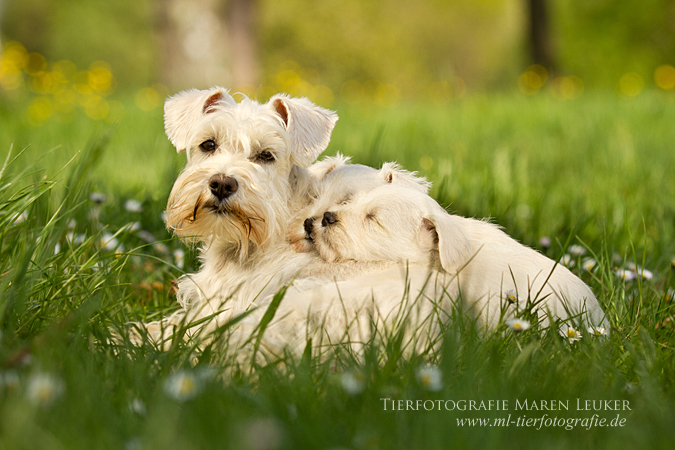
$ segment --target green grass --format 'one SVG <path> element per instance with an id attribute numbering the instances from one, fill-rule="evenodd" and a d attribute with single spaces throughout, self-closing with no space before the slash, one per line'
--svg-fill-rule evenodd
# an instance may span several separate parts
<path id="1" fill-rule="evenodd" d="M 106 343 L 109 327 L 133 320 L 153 320 L 175 309 L 172 281 L 181 274 L 172 251 L 185 248 L 185 271 L 197 270 L 195 254 L 166 233 L 160 216 L 170 187 L 183 162 L 163 135 L 160 110 L 144 114 L 127 101 L 125 119 L 113 127 L 80 116 L 65 124 L 55 119 L 38 128 L 25 124 L 20 105 L 0 105 L 0 156 L 5 157 L 13 143 L 12 155 L 0 178 L 0 449 L 99 448 L 122 449 L 153 448 L 413 449 L 480 448 L 672 448 L 675 405 L 674 305 L 666 293 L 673 287 L 671 259 L 675 253 L 675 185 L 670 178 L 675 166 L 674 97 L 649 92 L 633 100 L 597 93 L 569 102 L 509 95 L 471 98 L 444 106 L 407 105 L 384 111 L 337 107 L 340 118 L 327 154 L 341 151 L 361 163 L 376 165 L 392 159 L 434 181 L 433 196 L 462 216 L 491 217 L 516 238 L 536 248 L 542 235 L 553 240 L 548 256 L 560 258 L 567 243 L 583 244 L 599 263 L 594 272 L 580 270 L 580 257 L 574 269 L 592 287 L 611 318 L 613 331 L 608 339 L 585 338 L 572 344 L 553 334 L 540 334 L 536 328 L 516 335 L 505 329 L 480 337 L 467 320 L 454 320 L 448 327 L 442 348 L 409 357 L 394 338 L 369 346 L 361 362 L 345 351 L 325 362 L 307 354 L 301 359 L 240 372 L 217 350 L 199 351 L 184 343 L 162 352 L 148 345 L 116 352 Z M 585 429 L 459 426 L 457 419 L 553 416 L 584 419 L 593 412 L 574 410 L 577 400 L 628 400 L 632 411 L 598 412 L 602 418 L 625 417 L 625 427 Z M 382 398 L 410 400 L 509 400 L 510 411 L 384 411 Z M 199 381 L 195 397 L 177 401 L 168 392 L 167 383 L 181 370 Z M 569 400 L 571 411 L 515 411 L 515 401 Z M 442 370 L 443 388 L 438 392 L 427 391 L 416 378 L 417 370 L 428 363 Z M 635 261 L 654 272 L 654 279 L 623 283 L 613 271 Z M 58 395 L 35 396 L 37 374 L 48 374 Z M 342 387 L 348 373 L 364 380 L 364 391 L 353 395 Z M 140 200 L 143 212 L 126 211 L 125 200 Z M 139 230 L 148 231 L 165 246 L 151 245 Z M 89 200 L 92 191 L 107 195 L 100 205 Z M 100 244 L 115 234 L 117 252 Z"/>

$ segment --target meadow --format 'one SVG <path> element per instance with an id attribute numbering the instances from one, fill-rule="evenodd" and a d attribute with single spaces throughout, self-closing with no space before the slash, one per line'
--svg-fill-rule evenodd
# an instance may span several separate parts
<path id="1" fill-rule="evenodd" d="M 447 325 L 443 346 L 419 355 L 406 355 L 397 336 L 368 346 L 363 361 L 338 348 L 328 361 L 307 350 L 301 358 L 240 370 L 213 348 L 177 342 L 165 352 L 150 345 L 114 347 L 108 343 L 109 329 L 130 321 L 158 319 L 177 308 L 172 283 L 180 274 L 197 270 L 196 253 L 168 234 L 161 217 L 171 185 L 184 162 L 164 136 L 161 107 L 143 112 L 130 97 L 118 99 L 126 113 L 116 124 L 93 120 L 81 112 L 31 123 L 21 102 L 0 103 L 0 235 L 0 449 L 188 449 L 207 448 L 260 449 L 629 448 L 672 448 L 675 419 L 675 280 L 671 280 L 675 264 L 675 126 L 675 96 L 649 90 L 632 99 L 610 92 L 591 92 L 564 102 L 543 93 L 532 97 L 516 94 L 476 95 L 443 104 L 401 104 L 395 107 L 332 105 L 341 116 L 326 155 L 342 152 L 357 162 L 376 166 L 393 159 L 433 181 L 432 195 L 452 212 L 471 217 L 489 217 L 520 241 L 562 261 L 593 288 L 613 326 L 608 336 L 595 336 L 581 329 L 581 340 L 544 332 L 537 325 L 518 333 L 504 325 L 491 335 L 481 335 L 460 315 Z M 507 401 L 509 410 L 446 410 L 446 400 Z M 577 410 L 577 400 L 627 400 L 630 410 Z M 526 426 L 526 419 L 544 417 L 587 420 L 574 425 Z M 500 419 L 509 415 L 523 425 L 487 426 L 466 419 Z M 541 410 L 541 400 L 568 402 L 569 410 Z M 622 426 L 596 426 L 593 417 L 624 420 Z M 535 402 L 539 409 L 515 410 L 524 401 Z M 399 400 L 421 407 L 392 410 Z"/>

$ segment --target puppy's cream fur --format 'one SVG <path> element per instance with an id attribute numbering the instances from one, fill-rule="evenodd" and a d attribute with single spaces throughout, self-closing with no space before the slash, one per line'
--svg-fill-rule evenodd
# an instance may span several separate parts
<path id="1" fill-rule="evenodd" d="M 362 261 L 397 260 L 417 264 L 429 264 L 432 269 L 454 275 L 451 291 L 459 293 L 466 306 L 476 312 L 487 327 L 495 327 L 508 294 L 515 295 L 519 301 L 511 308 L 522 309 L 528 302 L 537 304 L 543 320 L 548 312 L 562 320 L 579 314 L 591 325 L 606 325 L 603 311 L 589 287 L 567 269 L 538 252 L 517 242 L 496 226 L 487 222 L 451 215 L 426 194 L 401 186 L 391 185 L 377 188 L 356 197 L 349 204 L 338 205 L 331 211 L 336 221 L 330 225 L 315 223 L 313 239 L 315 248 L 324 259 L 330 261 Z"/>

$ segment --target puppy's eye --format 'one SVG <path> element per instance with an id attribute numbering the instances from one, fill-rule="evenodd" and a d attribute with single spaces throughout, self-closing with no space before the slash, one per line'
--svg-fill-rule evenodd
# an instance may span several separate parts
<path id="1" fill-rule="evenodd" d="M 345 205 L 351 202 L 352 198 L 352 196 L 351 194 L 347 194 L 346 196 L 341 199 L 338 203 L 338 205 Z"/>
<path id="2" fill-rule="evenodd" d="M 372 211 L 366 214 L 366 219 L 369 220 L 374 220 L 376 219 L 376 215 L 374 211 Z"/>
<path id="3" fill-rule="evenodd" d="M 212 140 L 207 140 L 200 144 L 200 146 L 199 146 L 201 150 L 207 153 L 211 153 L 214 152 L 217 147 L 216 143 Z"/>
<path id="4" fill-rule="evenodd" d="M 255 161 L 262 163 L 267 163 L 276 161 L 275 160 L 275 158 L 271 151 L 265 150 L 258 153 L 255 157 Z"/>

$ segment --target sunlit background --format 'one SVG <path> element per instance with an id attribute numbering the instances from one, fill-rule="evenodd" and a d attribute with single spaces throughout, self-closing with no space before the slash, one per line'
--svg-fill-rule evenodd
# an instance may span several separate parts
<path id="1" fill-rule="evenodd" d="M 592 90 L 607 90 L 632 98 L 648 90 L 673 91 L 675 80 L 675 3 L 661 0 L 630 1 L 626 0 L 416 0 L 326 0 L 319 2 L 304 0 L 120 0 L 106 3 L 96 0 L 0 0 L 0 102 L 22 105 L 21 112 L 31 125 L 38 126 L 51 119 L 68 122 L 79 109 L 92 119 L 116 123 L 125 115 L 125 106 L 117 96 L 134 97 L 132 105 L 146 112 L 161 106 L 166 95 L 188 87 L 220 85 L 264 99 L 279 91 L 310 98 L 323 106 L 334 107 L 341 102 L 351 105 L 372 105 L 386 108 L 410 102 L 448 103 L 479 92 L 515 91 L 527 96 L 548 94 L 562 101 L 577 98 Z"/>

